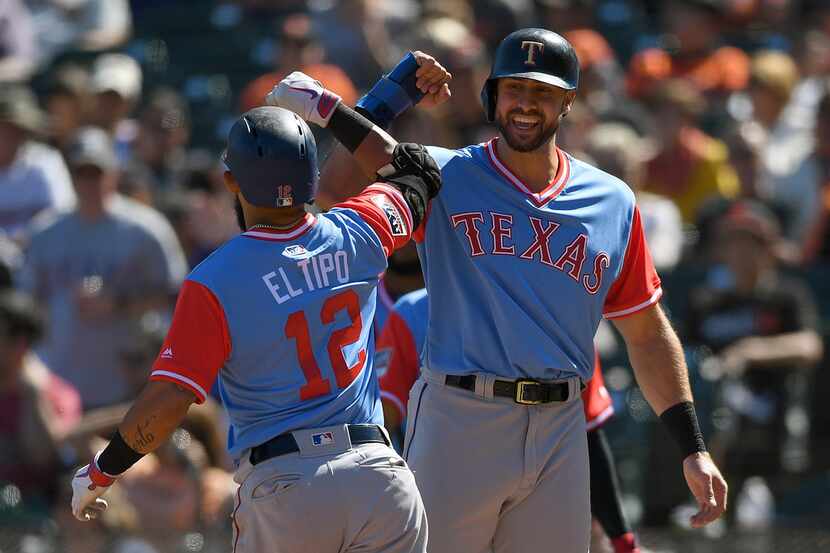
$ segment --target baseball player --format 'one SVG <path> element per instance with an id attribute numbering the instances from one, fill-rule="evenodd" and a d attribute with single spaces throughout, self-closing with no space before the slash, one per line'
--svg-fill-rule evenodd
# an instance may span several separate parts
<path id="1" fill-rule="evenodd" d="M 624 338 L 640 389 L 681 447 L 685 478 L 700 508 L 690 519 L 695 528 L 717 519 L 725 510 L 726 484 L 707 452 L 697 421 L 681 345 L 658 303 L 663 292 L 646 245 L 634 196 L 627 184 L 565 153 L 556 146 L 556 130 L 575 100 L 579 67 L 573 47 L 558 34 L 542 29 L 522 29 L 507 36 L 497 49 L 491 74 L 481 93 L 486 116 L 497 125 L 500 135 L 489 142 L 456 150 L 429 147 L 441 170 L 445 184 L 415 234 L 429 298 L 429 319 L 421 375 L 409 394 L 404 456 L 414 471 L 430 521 L 430 552 L 437 553 L 529 552 L 554 549 L 559 553 L 583 553 L 588 549 L 590 520 L 587 444 L 581 396 L 582 383 L 590 378 L 594 364 L 593 338 L 601 317 L 611 319 Z M 271 100 L 303 116 L 314 111 L 318 96 L 327 93 L 320 83 L 296 72 L 272 91 Z M 385 118 L 407 89 L 386 75 L 358 105 L 373 117 Z M 291 88 L 311 91 L 302 95 Z"/>
<path id="2" fill-rule="evenodd" d="M 428 310 L 427 292 L 424 288 L 404 295 L 396 302 L 378 339 L 376 353 L 375 366 L 379 379 L 386 428 L 392 436 L 396 436 L 405 417 L 409 393 L 419 375 L 421 363 L 420 356 L 427 332 Z M 622 509 L 615 466 L 602 426 L 614 413 L 612 401 L 604 383 L 598 355 L 596 357 L 593 373 L 582 392 L 582 400 L 588 434 L 588 449 L 590 465 L 591 513 L 609 537 L 615 553 L 640 553 L 637 541 Z"/>
<path id="3" fill-rule="evenodd" d="M 374 336 L 372 328 L 378 276 L 385 269 L 388 255 L 407 242 L 424 215 L 428 202 L 440 189 L 440 172 L 421 145 L 398 144 L 336 98 L 324 95 L 318 105 L 317 122 L 328 126 L 365 166 L 375 166 L 375 151 L 391 152 L 391 161 L 379 181 L 322 216 L 306 212 L 305 204 L 313 201 L 318 186 L 317 149 L 309 126 L 292 112 L 274 107 L 256 108 L 244 114 L 230 130 L 225 156 L 227 188 L 235 195 L 243 233 L 229 241 L 193 270 L 181 289 L 171 328 L 145 387 L 108 445 L 73 477 L 72 512 L 80 520 L 90 520 L 107 506 L 101 497 L 125 470 L 164 442 L 181 421 L 192 402 L 202 403 L 215 380 L 230 420 L 228 447 L 237 464 L 235 480 L 240 485 L 233 514 L 234 552 L 425 552 L 427 532 L 424 510 L 411 472 L 391 447 L 382 426 L 382 412 L 373 364 Z"/>

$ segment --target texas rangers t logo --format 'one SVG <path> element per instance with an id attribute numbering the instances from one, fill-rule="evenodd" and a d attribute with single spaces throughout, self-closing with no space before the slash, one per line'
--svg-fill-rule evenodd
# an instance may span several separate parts
<path id="1" fill-rule="evenodd" d="M 528 51 L 527 58 L 525 62 L 526 65 L 536 65 L 536 56 L 537 52 L 542 53 L 544 49 L 544 44 L 540 42 L 530 41 L 521 41 L 521 48 Z"/>

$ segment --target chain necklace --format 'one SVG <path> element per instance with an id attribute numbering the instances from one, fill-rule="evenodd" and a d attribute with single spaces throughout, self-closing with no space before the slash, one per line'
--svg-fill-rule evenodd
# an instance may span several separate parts
<path id="1" fill-rule="evenodd" d="M 290 230 L 297 225 L 297 222 L 292 223 L 292 224 L 284 226 L 280 226 L 265 224 L 256 224 L 248 228 L 248 231 L 254 230 L 259 228 L 264 229 L 268 229 L 280 231 Z"/>

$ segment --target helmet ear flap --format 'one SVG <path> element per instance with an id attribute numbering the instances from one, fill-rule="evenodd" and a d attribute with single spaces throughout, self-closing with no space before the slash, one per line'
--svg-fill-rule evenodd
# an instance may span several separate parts
<path id="1" fill-rule="evenodd" d="M 492 123 L 495 119 L 496 99 L 497 91 L 496 80 L 491 78 L 486 81 L 481 92 L 481 97 L 482 105 L 484 109 L 487 121 Z"/>

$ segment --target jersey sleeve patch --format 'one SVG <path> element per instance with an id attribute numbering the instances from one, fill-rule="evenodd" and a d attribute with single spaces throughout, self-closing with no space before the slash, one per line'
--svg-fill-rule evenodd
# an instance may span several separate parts
<path id="1" fill-rule="evenodd" d="M 189 389 L 196 395 L 198 403 L 204 402 L 218 374 L 231 352 L 231 343 L 226 319 L 224 311 L 215 295 L 206 286 L 188 279 L 183 285 L 177 302 L 171 326 L 160 352 L 152 368 L 150 380 L 171 382 Z"/>
<path id="2" fill-rule="evenodd" d="M 393 187 L 382 183 L 376 183 L 366 188 L 362 193 L 339 204 L 335 207 L 351 209 L 357 212 L 364 221 L 373 229 L 380 239 L 384 252 L 387 257 L 393 252 L 408 242 L 412 234 L 413 219 L 409 208 L 399 191 Z"/>
<path id="3" fill-rule="evenodd" d="M 658 302 L 662 295 L 661 282 L 653 263 L 646 241 L 638 208 L 635 207 L 633 217 L 631 230 L 622 269 L 610 289 L 605 301 L 603 316 L 608 319 L 617 318 L 630 315 L 646 308 Z"/>

